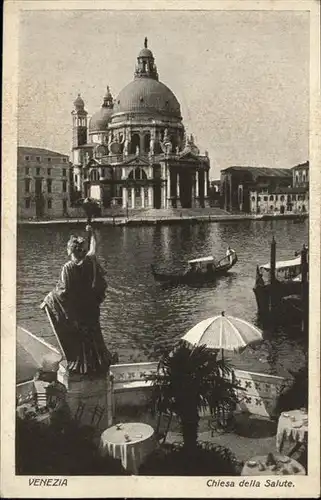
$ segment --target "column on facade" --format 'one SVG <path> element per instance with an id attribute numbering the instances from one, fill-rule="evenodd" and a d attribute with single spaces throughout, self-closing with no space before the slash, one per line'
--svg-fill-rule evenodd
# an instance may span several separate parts
<path id="1" fill-rule="evenodd" d="M 153 193 L 154 195 L 153 190 L 153 186 L 148 186 L 148 208 L 153 208 L 154 206 Z"/>
<path id="2" fill-rule="evenodd" d="M 195 197 L 198 198 L 199 196 L 199 172 L 197 169 L 195 179 Z"/>
<path id="3" fill-rule="evenodd" d="M 122 167 L 122 172 L 121 179 L 126 179 L 126 168 L 124 167 Z"/>
<path id="4" fill-rule="evenodd" d="M 134 209 L 135 207 L 135 189 L 133 186 L 131 189 L 131 208 Z"/>
<path id="5" fill-rule="evenodd" d="M 128 192 L 127 187 L 123 186 L 122 189 L 122 207 L 125 208 L 127 207 L 128 201 Z"/>
<path id="6" fill-rule="evenodd" d="M 140 189 L 141 197 L 141 208 L 145 208 L 145 190 L 144 186 L 141 186 L 141 191 Z"/>
<path id="7" fill-rule="evenodd" d="M 208 186 L 208 171 L 204 171 L 204 198 L 207 198 L 208 194 L 208 190 L 207 192 Z"/>
<path id="8" fill-rule="evenodd" d="M 171 184 L 170 182 L 171 180 L 170 171 L 168 167 L 167 174 L 167 198 L 168 200 L 171 196 Z"/>
<path id="9" fill-rule="evenodd" d="M 144 147 L 144 134 L 142 131 L 139 135 L 140 139 L 140 153 L 143 154 L 145 152 Z"/>
<path id="10" fill-rule="evenodd" d="M 162 197 L 161 206 L 163 208 L 167 208 L 167 199 L 166 201 L 167 186 L 165 182 L 163 182 L 161 186 L 161 199 Z"/>
<path id="11" fill-rule="evenodd" d="M 177 171 L 176 182 L 176 195 L 177 199 L 180 199 L 180 177 L 178 172 Z"/>

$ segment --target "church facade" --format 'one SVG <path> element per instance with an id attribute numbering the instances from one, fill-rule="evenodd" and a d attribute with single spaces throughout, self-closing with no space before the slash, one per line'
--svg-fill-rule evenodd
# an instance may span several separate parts
<path id="1" fill-rule="evenodd" d="M 192 135 L 187 136 L 182 119 L 180 105 L 174 94 L 167 86 L 160 82 L 153 54 L 147 46 L 147 39 L 145 39 L 144 47 L 139 53 L 133 81 L 123 88 L 116 99 L 113 98 L 108 87 L 100 109 L 89 120 L 83 99 L 78 95 L 72 112 L 73 126 L 73 143 L 72 152 L 74 185 L 80 197 L 89 197 L 98 201 L 102 208 L 120 207 L 130 209 L 157 208 L 191 208 L 209 206 L 208 193 L 210 161 L 207 153 L 201 155 Z"/>

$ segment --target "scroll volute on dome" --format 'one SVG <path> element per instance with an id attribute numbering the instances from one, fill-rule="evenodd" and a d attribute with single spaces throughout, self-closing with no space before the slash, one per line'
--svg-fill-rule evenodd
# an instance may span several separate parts
<path id="1" fill-rule="evenodd" d="M 113 140 L 109 145 L 109 149 L 112 154 L 116 155 L 121 154 L 122 150 L 122 144 L 117 141 L 118 140 Z"/>
<path id="2" fill-rule="evenodd" d="M 100 144 L 100 145 L 95 146 L 94 151 L 94 157 L 98 159 L 108 155 L 108 148 L 105 146 Z"/>

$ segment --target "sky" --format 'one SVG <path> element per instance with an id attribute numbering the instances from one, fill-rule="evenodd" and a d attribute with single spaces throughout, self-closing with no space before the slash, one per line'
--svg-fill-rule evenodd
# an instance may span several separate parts
<path id="1" fill-rule="evenodd" d="M 149 48 L 153 51 L 160 80 L 172 90 L 180 103 L 183 121 L 188 133 L 192 133 L 201 152 L 208 150 L 211 162 L 210 178 L 219 178 L 220 170 L 235 165 L 288 168 L 308 160 L 309 98 L 309 13 L 288 11 L 110 11 L 106 10 L 68 11 L 26 11 L 21 14 L 19 41 L 18 133 L 20 145 L 46 148 L 66 154 L 71 154 L 72 127 L 71 114 L 74 99 L 81 93 L 90 116 L 100 108 L 107 84 L 115 97 L 133 78 L 137 56 L 147 35 Z"/>

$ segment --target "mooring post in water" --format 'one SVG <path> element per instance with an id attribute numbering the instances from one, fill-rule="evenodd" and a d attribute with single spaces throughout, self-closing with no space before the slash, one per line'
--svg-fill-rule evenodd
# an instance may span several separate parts
<path id="1" fill-rule="evenodd" d="M 305 244 L 304 244 L 301 251 L 301 288 L 302 310 L 302 332 L 307 332 L 308 328 L 308 271 L 307 248 Z"/>
<path id="2" fill-rule="evenodd" d="M 270 291 L 270 310 L 274 309 L 276 301 L 275 292 L 275 279 L 276 257 L 276 242 L 273 234 L 271 245 L 270 260 L 270 286 L 271 284 Z"/>

